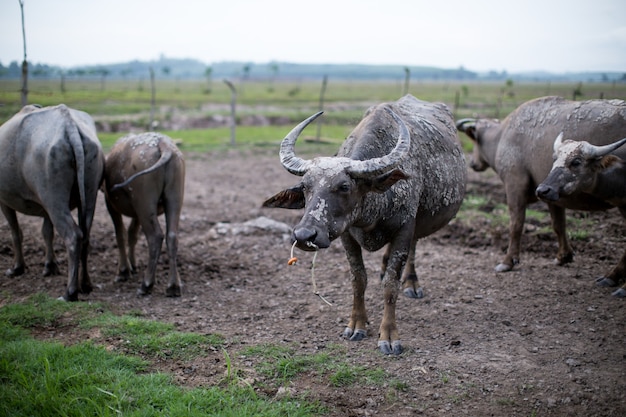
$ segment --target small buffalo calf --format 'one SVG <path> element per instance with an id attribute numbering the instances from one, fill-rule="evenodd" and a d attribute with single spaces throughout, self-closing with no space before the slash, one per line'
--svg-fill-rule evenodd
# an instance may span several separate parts
<path id="1" fill-rule="evenodd" d="M 131 134 L 118 140 L 107 157 L 105 169 L 105 194 L 107 208 L 114 224 L 119 253 L 119 261 L 116 282 L 128 280 L 129 276 L 136 271 L 134 251 L 137 240 L 139 228 L 143 229 L 149 248 L 149 261 L 138 294 L 145 295 L 150 293 L 154 284 L 157 263 L 164 236 L 157 217 L 165 212 L 167 235 L 166 241 L 169 259 L 169 280 L 166 295 L 172 297 L 181 296 L 181 283 L 177 269 L 177 256 L 179 221 L 183 203 L 185 172 L 185 163 L 182 154 L 170 138 L 162 134 L 151 132 L 137 135 Z M 126 253 L 126 233 L 122 215 L 130 217 L 131 221 L 128 230 L 128 257 Z"/>

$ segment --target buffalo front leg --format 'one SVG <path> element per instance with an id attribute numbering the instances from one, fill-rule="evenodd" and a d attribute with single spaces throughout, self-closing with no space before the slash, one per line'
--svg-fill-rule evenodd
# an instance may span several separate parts
<path id="1" fill-rule="evenodd" d="M 383 317 L 380 325 L 378 346 L 382 353 L 398 355 L 402 352 L 402 348 L 396 321 L 396 305 L 400 288 L 400 276 L 405 266 L 407 258 L 407 251 L 396 247 L 390 243 L 388 266 L 383 279 L 383 298 L 384 304 Z"/>
<path id="2" fill-rule="evenodd" d="M 512 270 L 514 266 L 519 263 L 521 237 L 525 220 L 525 214 L 526 200 L 523 194 L 521 196 L 519 191 L 511 190 L 507 189 L 507 203 L 510 217 L 509 224 L 509 245 L 504 260 L 495 267 L 495 272 L 506 272 Z M 525 189 L 524 187 L 519 187 Z"/>
<path id="3" fill-rule="evenodd" d="M 8 223 L 11 230 L 12 240 L 14 252 L 14 260 L 13 267 L 7 269 L 4 275 L 11 277 L 23 275 L 25 271 L 25 265 L 22 248 L 23 235 L 18 222 L 15 210 L 14 210 L 3 204 L 0 204 L 0 207 Z"/>
<path id="4" fill-rule="evenodd" d="M 561 265 L 573 262 L 574 254 L 569 242 L 566 231 L 566 222 L 565 209 L 552 204 L 548 204 L 549 211 L 551 216 L 552 224 L 553 229 L 557 237 L 558 243 L 558 249 L 557 256 L 555 260 L 556 265 Z"/>
<path id="5" fill-rule="evenodd" d="M 362 251 L 360 246 L 351 235 L 345 232 L 342 236 L 342 241 L 350 267 L 352 280 L 353 296 L 353 301 L 352 310 L 349 322 L 343 333 L 343 337 L 353 341 L 360 341 L 366 337 L 366 329 L 368 320 L 366 311 L 364 298 L 367 285 L 367 277 L 362 255 Z"/>
<path id="6" fill-rule="evenodd" d="M 605 287 L 614 287 L 618 285 L 623 283 L 623 285 L 612 293 L 613 296 L 618 297 L 626 297 L 626 284 L 625 280 L 626 274 L 626 251 L 622 256 L 619 262 L 613 269 L 610 273 L 597 279 L 596 280 L 597 285 Z"/>
<path id="7" fill-rule="evenodd" d="M 45 261 L 44 265 L 43 276 L 60 275 L 60 270 L 56 259 L 54 253 L 53 241 L 54 237 L 54 228 L 51 221 L 47 215 L 45 215 L 41 230 L 45 245 Z"/>

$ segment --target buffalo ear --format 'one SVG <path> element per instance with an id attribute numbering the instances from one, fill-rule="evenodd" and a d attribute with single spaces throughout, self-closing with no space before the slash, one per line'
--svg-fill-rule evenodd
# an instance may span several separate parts
<path id="1" fill-rule="evenodd" d="M 262 207 L 273 208 L 300 209 L 305 207 L 305 199 L 301 184 L 299 185 L 280 192 L 266 200 L 262 205 Z"/>
<path id="2" fill-rule="evenodd" d="M 605 170 L 609 168 L 614 164 L 618 164 L 621 160 L 620 158 L 614 155 L 610 154 L 606 155 L 599 160 L 601 161 L 599 161 L 601 169 Z"/>
<path id="3" fill-rule="evenodd" d="M 387 173 L 381 175 L 373 179 L 371 187 L 373 192 L 377 192 L 382 193 L 386 191 L 398 181 L 401 180 L 407 179 L 409 178 L 404 172 L 399 169 L 395 169 Z"/>

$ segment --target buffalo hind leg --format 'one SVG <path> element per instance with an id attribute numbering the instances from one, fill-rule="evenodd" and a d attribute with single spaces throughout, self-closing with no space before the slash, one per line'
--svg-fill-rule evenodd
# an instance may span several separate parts
<path id="1" fill-rule="evenodd" d="M 114 209 L 106 198 L 106 203 L 107 209 L 114 225 L 115 235 L 118 248 L 118 264 L 117 273 L 114 280 L 116 282 L 126 282 L 131 276 L 132 270 L 130 266 L 128 258 L 126 254 L 126 230 L 123 221 L 122 215 Z"/>
<path id="2" fill-rule="evenodd" d="M 43 276 L 60 275 L 60 270 L 56 259 L 54 253 L 53 241 L 54 237 L 54 228 L 48 216 L 44 216 L 44 219 L 41 230 L 45 245 L 45 261 L 44 265 Z"/>
<path id="3" fill-rule="evenodd" d="M 178 235 L 180 214 L 181 210 L 182 194 L 179 198 L 174 200 L 168 199 L 165 204 L 166 232 L 166 242 L 169 260 L 169 280 L 166 292 L 166 296 L 171 297 L 177 297 L 181 296 L 181 288 L 182 286 L 177 267 Z"/>
<path id="4" fill-rule="evenodd" d="M 415 270 L 415 258 L 416 244 L 418 239 L 414 239 L 410 245 L 408 257 L 402 276 L 402 287 L 404 295 L 410 298 L 419 299 L 424 297 L 424 293 Z M 380 277 L 381 281 L 383 280 L 389 259 L 390 254 L 388 245 L 383 256 Z"/>
<path id="5" fill-rule="evenodd" d="M 137 271 L 135 252 L 136 245 L 139 237 L 139 231 L 141 228 L 140 224 L 137 218 L 132 218 L 128 228 L 128 259 L 130 270 L 133 274 Z"/>
<path id="6" fill-rule="evenodd" d="M 403 289 L 403 293 L 406 297 L 419 299 L 424 297 L 423 289 L 420 284 L 415 269 L 415 261 L 416 245 L 418 239 L 414 237 L 411 242 L 409 249 L 408 257 L 404 268 L 402 277 Z"/>
<path id="7" fill-rule="evenodd" d="M 148 244 L 149 257 L 148 264 L 144 272 L 144 276 L 142 280 L 141 285 L 137 292 L 137 294 L 141 296 L 150 294 L 153 288 L 155 282 L 156 270 L 164 237 L 156 213 L 147 213 L 143 214 L 138 212 L 138 217 Z"/>
<path id="8" fill-rule="evenodd" d="M 81 248 L 83 239 L 82 232 L 78 226 L 74 222 L 71 212 L 67 211 L 51 215 L 52 222 L 65 243 L 68 261 L 68 280 L 65 294 L 62 298 L 66 301 L 78 301 L 78 293 L 88 293 L 92 288 L 81 288 L 78 280 L 79 272 L 79 267 L 81 255 Z"/>
<path id="9" fill-rule="evenodd" d="M 13 277 L 22 275 L 25 271 L 25 265 L 22 248 L 23 236 L 21 229 L 18 222 L 16 212 L 4 204 L 0 204 L 0 207 L 10 227 L 11 231 L 14 253 L 14 262 L 13 267 L 7 269 L 5 273 L 6 276 Z"/>

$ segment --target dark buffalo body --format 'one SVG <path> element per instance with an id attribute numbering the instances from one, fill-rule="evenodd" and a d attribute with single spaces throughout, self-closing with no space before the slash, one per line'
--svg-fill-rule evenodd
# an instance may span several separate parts
<path id="1" fill-rule="evenodd" d="M 118 270 L 116 281 L 126 281 L 136 269 L 135 252 L 139 229 L 142 229 L 147 241 L 149 250 L 149 260 L 138 293 L 144 295 L 151 293 L 155 281 L 156 269 L 164 237 L 167 245 L 169 261 L 169 278 L 166 294 L 170 296 L 181 296 L 181 283 L 178 272 L 177 259 L 179 223 L 184 198 L 185 164 L 183 155 L 168 136 L 153 131 L 137 135 L 132 134 L 121 138 L 117 141 L 106 158 L 105 183 L 105 192 L 107 208 L 114 224 L 119 253 Z M 165 214 L 166 232 L 164 236 L 158 218 L 160 214 Z M 131 218 L 127 234 L 122 215 Z M 128 254 L 125 250 L 128 242 Z"/>
<path id="2" fill-rule="evenodd" d="M 361 250 L 375 251 L 387 245 L 381 273 L 383 281 L 385 310 L 380 327 L 379 346 L 384 353 L 400 353 L 401 347 L 395 319 L 395 305 L 401 282 L 404 282 L 404 293 L 412 297 L 422 297 L 414 267 L 415 246 L 417 239 L 431 234 L 447 224 L 458 211 L 464 195 L 467 175 L 463 153 L 459 145 L 451 113 L 444 104 L 423 102 L 408 94 L 400 100 L 371 107 L 348 137 L 335 157 L 321 157 L 310 160 L 299 159 L 294 152 L 295 140 L 305 126 L 317 116 L 311 117 L 297 127 L 286 137 L 281 146 L 281 161 L 288 171 L 303 178 L 296 186 L 279 193 L 264 203 L 265 207 L 305 208 L 304 216 L 294 229 L 293 238 L 300 249 L 315 250 L 328 247 L 333 239 L 341 237 L 351 268 L 354 297 L 352 315 L 343 335 L 353 340 L 360 340 L 365 336 L 367 319 L 364 303 L 364 293 L 367 281 Z"/>

